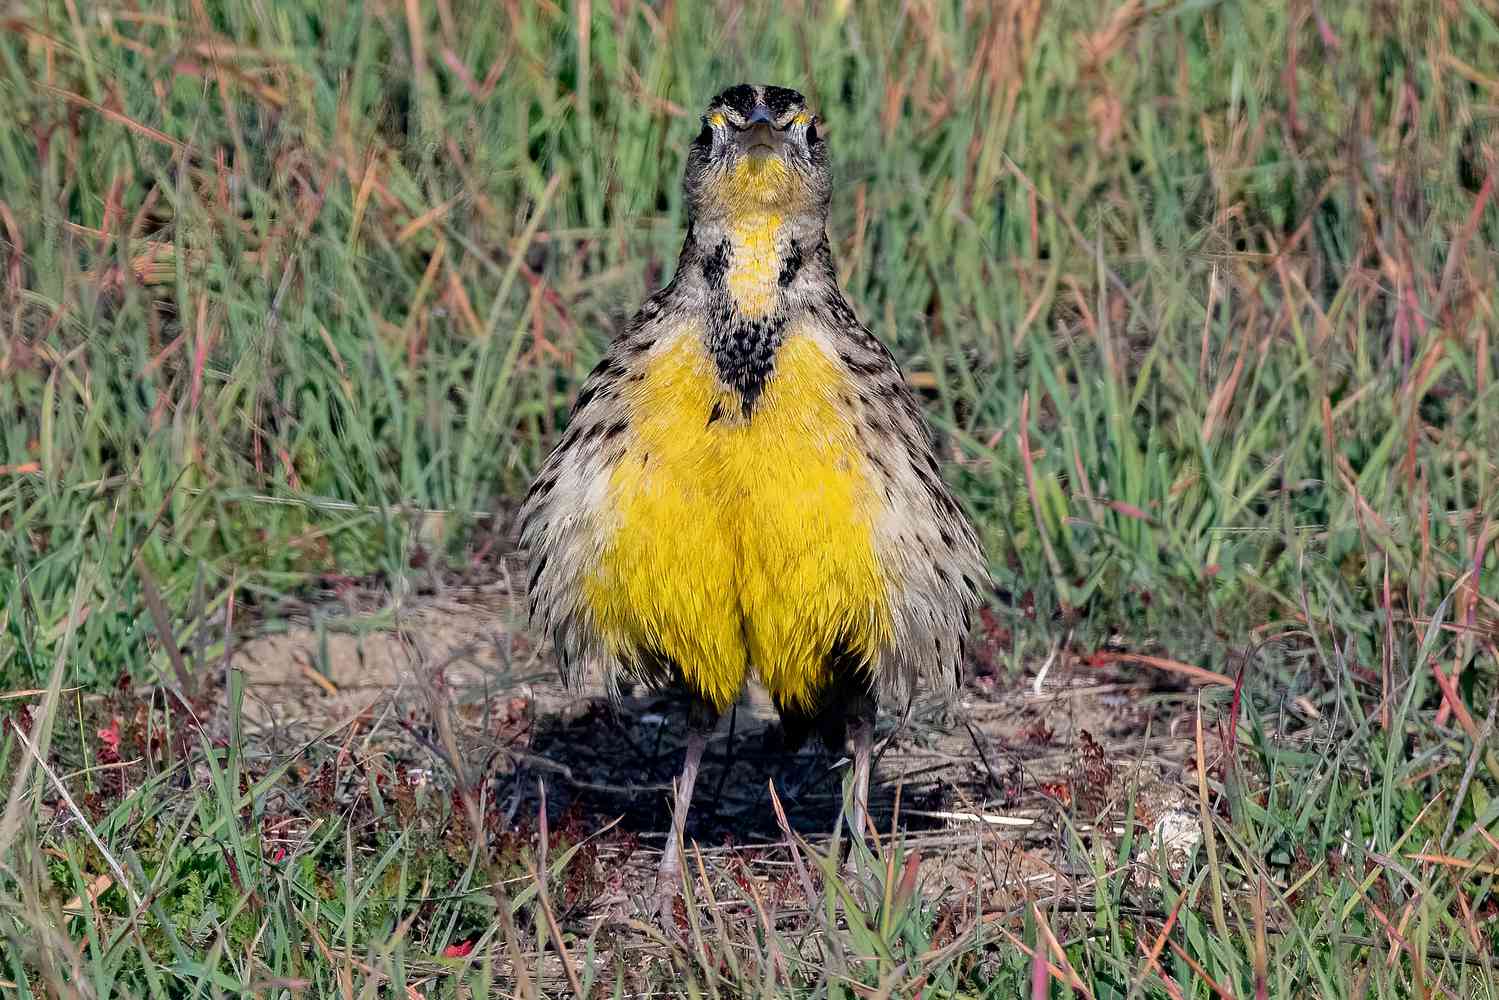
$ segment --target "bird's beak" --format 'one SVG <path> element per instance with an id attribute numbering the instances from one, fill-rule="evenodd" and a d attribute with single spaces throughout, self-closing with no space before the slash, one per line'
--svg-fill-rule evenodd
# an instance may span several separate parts
<path id="1" fill-rule="evenodd" d="M 780 156 L 785 135 L 775 130 L 768 110 L 763 106 L 757 106 L 747 122 L 747 127 L 735 137 L 742 154 L 758 159 Z"/>

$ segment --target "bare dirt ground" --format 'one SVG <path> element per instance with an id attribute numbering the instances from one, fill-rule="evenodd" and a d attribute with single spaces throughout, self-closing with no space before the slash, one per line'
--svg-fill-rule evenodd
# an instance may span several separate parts
<path id="1" fill-rule="evenodd" d="M 648 887 L 668 823 L 668 792 L 682 759 L 683 714 L 670 698 L 637 689 L 612 707 L 598 687 L 578 694 L 562 688 L 548 653 L 527 638 L 512 565 L 502 562 L 498 578 L 482 585 L 433 579 L 398 601 L 366 591 L 302 608 L 239 647 L 234 661 L 245 677 L 244 724 L 254 746 L 271 760 L 319 746 L 336 747 L 338 764 L 377 758 L 405 781 L 476 788 L 506 822 L 535 824 L 544 782 L 547 819 L 587 831 L 613 825 L 611 879 L 584 909 L 592 919 L 627 913 Z M 923 852 L 927 892 L 976 891 L 992 905 L 1041 896 L 1086 896 L 1089 874 L 1076 845 L 1115 841 L 1127 808 L 1171 850 L 1188 850 L 1198 835 L 1196 691 L 1174 677 L 1132 668 L 1094 669 L 1063 652 L 1017 676 L 986 673 L 981 661 L 995 652 L 993 622 L 973 652 L 979 665 L 950 710 L 919 703 L 904 726 L 883 720 L 870 807 L 879 830 L 890 830 L 896 813 L 908 845 Z M 792 755 L 775 748 L 775 715 L 763 693 L 753 688 L 721 726 L 707 754 L 687 832 L 703 852 L 708 874 L 753 871 L 770 881 L 785 875 L 784 838 L 771 801 L 772 786 L 795 833 L 813 843 L 826 843 L 836 823 L 845 762 L 814 743 Z M 1138 854 L 1140 879 L 1152 879 L 1152 855 Z M 1204 743 L 1209 758 L 1216 755 L 1218 732 L 1210 726 Z"/>

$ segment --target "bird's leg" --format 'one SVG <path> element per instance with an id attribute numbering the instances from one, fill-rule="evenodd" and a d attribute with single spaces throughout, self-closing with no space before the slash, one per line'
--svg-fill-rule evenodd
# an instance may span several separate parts
<path id="1" fill-rule="evenodd" d="M 671 828 L 658 871 L 656 888 L 662 919 L 665 924 L 671 925 L 675 897 L 681 876 L 681 848 L 687 814 L 691 803 L 693 789 L 712 728 L 690 723 L 683 769 L 676 783 Z"/>
<path id="2" fill-rule="evenodd" d="M 844 864 L 845 872 L 861 876 L 865 871 L 864 847 L 868 822 L 868 797 L 876 714 L 875 702 L 867 694 L 852 705 L 849 720 L 849 732 L 853 746 L 854 764 L 851 779 L 849 821 L 852 833 L 849 846 L 849 852 Z"/>
<path id="3" fill-rule="evenodd" d="M 861 843 L 865 840 L 868 811 L 868 790 L 874 729 L 873 720 L 862 716 L 853 721 L 850 727 L 854 754 L 854 764 L 851 793 L 852 803 L 849 818 L 853 843 Z"/>
<path id="4" fill-rule="evenodd" d="M 690 807 L 693 789 L 707 743 L 707 733 L 695 729 L 689 732 L 683 769 L 676 783 L 670 836 L 661 861 L 658 876 L 658 886 L 674 890 L 680 871 L 680 850 L 686 818 Z"/>

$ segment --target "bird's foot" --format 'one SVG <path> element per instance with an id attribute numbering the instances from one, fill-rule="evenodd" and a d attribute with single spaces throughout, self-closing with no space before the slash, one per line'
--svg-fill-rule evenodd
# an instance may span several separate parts
<path id="1" fill-rule="evenodd" d="M 681 924 L 677 915 L 677 901 L 680 896 L 681 876 L 680 869 L 675 867 L 669 868 L 663 866 L 658 872 L 654 892 L 651 898 L 651 902 L 655 910 L 655 916 L 662 930 L 670 937 L 680 939 L 683 933 Z"/>

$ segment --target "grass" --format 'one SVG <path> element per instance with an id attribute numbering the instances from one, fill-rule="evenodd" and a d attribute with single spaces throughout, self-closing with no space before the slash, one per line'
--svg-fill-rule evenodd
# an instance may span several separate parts
<path id="1" fill-rule="evenodd" d="M 151 7 L 22 1 L 0 24 L 0 423 L 0 757 L 9 797 L 0 825 L 0 979 L 20 996 L 630 995 L 651 990 L 714 996 L 1499 996 L 1499 787 L 1494 720 L 1499 668 L 1499 254 L 1499 18 L 1483 3 L 835 3 L 779 12 L 738 4 L 166 3 Z M 753 879 L 708 879 L 717 906 L 689 907 L 685 947 L 580 918 L 602 863 L 589 831 L 526 826 L 466 840 L 485 804 L 435 788 L 367 791 L 349 813 L 295 771 L 317 753 L 276 757 L 244 742 L 225 640 L 334 578 L 377 580 L 399 597 L 424 565 L 482 565 L 603 344 L 672 267 L 684 225 L 679 173 L 699 105 L 741 78 L 799 85 L 827 118 L 840 181 L 830 228 L 850 295 L 923 392 L 953 481 L 980 523 L 996 583 L 991 653 L 1014 682 L 1057 646 L 1099 663 L 1124 651 L 1243 676 L 1234 698 L 1205 690 L 1187 789 L 1207 835 L 1188 865 L 1141 889 L 1133 852 L 1149 831 L 1130 821 L 1117 841 L 1064 821 L 1055 846 L 1079 891 L 996 909 L 979 888 L 937 904 L 894 836 L 863 879 L 838 875 L 819 843 L 797 842 L 781 860 L 806 867 L 779 904 Z M 328 816 L 278 858 L 268 818 Z M 531 868 L 553 870 L 548 892 L 524 892 Z"/>

